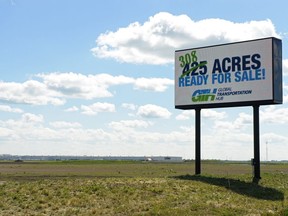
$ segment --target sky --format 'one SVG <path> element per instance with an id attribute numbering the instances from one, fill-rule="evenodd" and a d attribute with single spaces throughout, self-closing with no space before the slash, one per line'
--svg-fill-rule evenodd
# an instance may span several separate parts
<path id="1" fill-rule="evenodd" d="M 143 1 L 127 0 L 86 1 L 66 0 L 51 0 L 47 1 L 31 0 L 0 0 L 0 154 L 27 155 L 78 155 L 101 156 L 180 156 L 186 159 L 195 159 L 195 111 L 174 109 L 174 60 L 175 50 L 234 42 L 273 36 L 282 39 L 283 75 L 283 105 L 260 106 L 260 160 L 288 160 L 288 84 L 288 38 L 287 11 L 288 3 L 284 0 L 244 0 L 240 1 L 222 0 L 205 0 L 201 1 L 187 0 L 147 0 Z M 253 108 L 247 107 L 207 109 L 201 110 L 201 159 L 250 160 L 253 156 Z"/>

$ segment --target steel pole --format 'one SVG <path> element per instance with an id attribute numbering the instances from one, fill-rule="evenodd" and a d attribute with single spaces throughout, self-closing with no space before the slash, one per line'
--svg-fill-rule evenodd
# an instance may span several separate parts
<path id="1" fill-rule="evenodd" d="M 254 165 L 253 163 L 254 169 L 254 175 L 253 182 L 258 183 L 261 178 L 260 175 L 260 135 L 259 112 L 259 105 L 254 105 L 253 108 L 253 120 L 254 138 Z"/>
<path id="2" fill-rule="evenodd" d="M 197 175 L 201 174 L 201 109 L 196 109 L 195 112 L 195 174 Z"/>

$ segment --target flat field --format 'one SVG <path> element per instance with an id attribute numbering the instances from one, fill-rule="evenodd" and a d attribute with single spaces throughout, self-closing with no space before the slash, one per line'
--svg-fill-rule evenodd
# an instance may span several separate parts
<path id="1" fill-rule="evenodd" d="M 202 176 L 194 176 L 194 162 L 172 163 L 109 161 L 66 161 L 44 162 L 4 162 L 0 163 L 0 215 L 89 215 L 204 215 L 288 215 L 288 164 L 280 163 L 261 164 L 261 174 L 262 178 L 258 184 L 252 183 L 252 168 L 250 164 L 215 161 L 202 161 Z"/>

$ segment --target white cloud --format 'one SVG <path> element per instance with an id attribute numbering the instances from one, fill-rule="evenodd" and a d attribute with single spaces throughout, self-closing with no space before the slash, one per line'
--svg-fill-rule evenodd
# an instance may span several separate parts
<path id="1" fill-rule="evenodd" d="M 131 120 L 113 121 L 108 126 L 113 129 L 109 133 L 103 129 L 92 128 L 94 129 L 84 128 L 77 122 L 70 122 L 58 121 L 52 122 L 45 128 L 44 116 L 32 114 L 23 114 L 23 117 L 16 120 L 11 119 L 4 121 L 0 121 L 0 128 L 1 146 L 8 151 L 13 150 L 14 154 L 24 154 L 47 155 L 60 154 L 75 155 L 91 154 L 100 155 L 153 155 L 158 154 L 171 155 L 180 154 L 184 147 L 177 144 L 182 142 L 186 143 L 191 140 L 189 131 L 168 131 L 167 133 L 149 132 L 149 127 L 154 124 L 150 121 L 140 120 Z M 139 153 L 139 146 L 143 147 Z M 119 149 L 119 143 L 122 143 L 121 147 Z M 144 132 L 142 129 L 148 129 Z"/>
<path id="2" fill-rule="evenodd" d="M 283 103 L 287 103 L 288 101 L 288 84 L 287 86 L 284 82 L 283 85 Z"/>
<path id="3" fill-rule="evenodd" d="M 223 130 L 230 131 L 235 130 L 239 130 L 243 128 L 248 125 L 252 124 L 253 119 L 252 115 L 250 115 L 242 112 L 240 113 L 239 113 L 237 118 L 233 121 L 220 121 L 222 120 L 215 121 L 214 128 L 220 128 Z"/>
<path id="4" fill-rule="evenodd" d="M 201 117 L 202 115 L 204 119 L 205 118 L 216 120 L 224 119 L 226 117 L 226 113 L 224 112 L 218 112 L 214 110 L 210 109 L 204 109 L 202 112 Z"/>
<path id="5" fill-rule="evenodd" d="M 0 128 L 1 126 L 3 131 L 4 129 L 2 128 L 8 129 L 5 131 L 10 130 L 14 132 L 9 135 L 14 138 L 18 138 L 20 133 L 26 134 L 27 138 L 29 138 L 29 133 L 37 133 L 37 129 L 35 132 L 32 128 L 38 127 L 41 126 L 44 121 L 44 119 L 43 115 L 38 115 L 30 113 L 25 113 L 21 115 L 20 119 L 9 119 L 6 121 L 1 121 L 0 119 Z M 27 131 L 25 132 L 22 131 Z"/>
<path id="6" fill-rule="evenodd" d="M 163 118 L 168 119 L 173 114 L 166 109 L 166 108 L 159 106 L 151 104 L 147 104 L 147 105 L 140 106 L 138 109 L 137 114 L 138 115 L 145 118 Z"/>
<path id="7" fill-rule="evenodd" d="M 139 78 L 137 79 L 136 80 L 134 84 L 135 88 L 135 89 L 139 89 L 143 90 L 159 92 L 163 92 L 167 89 L 169 85 L 174 85 L 174 80 L 169 79 L 165 78 Z"/>
<path id="8" fill-rule="evenodd" d="M 31 124 L 37 123 L 41 123 L 45 120 L 44 119 L 43 115 L 40 114 L 38 115 L 30 113 L 26 113 L 22 115 L 22 121 L 26 123 L 33 123 Z"/>
<path id="9" fill-rule="evenodd" d="M 283 62 L 283 74 L 284 76 L 288 76 L 288 59 L 284 59 Z"/>
<path id="10" fill-rule="evenodd" d="M 278 108 L 277 110 L 276 106 L 270 106 L 264 109 L 265 110 L 260 110 L 260 118 L 261 122 L 265 123 L 282 124 L 287 124 L 288 122 L 288 108 Z"/>
<path id="11" fill-rule="evenodd" d="M 63 96 L 61 97 L 73 98 L 90 99 L 107 97 L 111 97 L 114 95 L 107 89 L 112 85 L 119 85 L 130 84 L 134 82 L 134 79 L 132 78 L 120 75 L 121 76 L 114 76 L 107 74 L 86 75 L 77 73 L 59 73 L 39 74 L 35 76 L 42 78 L 45 85 L 50 89 L 57 92 Z"/>
<path id="12" fill-rule="evenodd" d="M 195 111 L 193 110 L 185 110 L 181 112 L 182 113 L 176 116 L 176 120 L 188 120 L 193 117 L 195 116 Z"/>
<path id="13" fill-rule="evenodd" d="M 125 108 L 129 110 L 132 110 L 133 111 L 137 109 L 137 105 L 129 103 L 122 103 L 121 107 Z"/>
<path id="14" fill-rule="evenodd" d="M 184 131 L 192 134 L 193 132 L 194 134 L 195 129 L 194 128 L 190 126 L 191 127 L 184 126 L 180 126 L 180 129 Z"/>
<path id="15" fill-rule="evenodd" d="M 263 134 L 261 138 L 263 141 L 275 144 L 279 144 L 286 143 L 286 146 L 288 142 L 288 138 L 286 136 L 278 135 L 280 134 L 270 133 L 266 133 L 264 134 Z"/>
<path id="16" fill-rule="evenodd" d="M 165 78 L 134 78 L 121 75 L 117 76 L 113 76 L 109 74 L 84 75 L 84 74 L 75 73 L 69 72 L 71 73 L 57 73 L 39 74 L 35 75 L 36 78 L 40 78 L 42 80 L 29 80 L 23 83 L 7 82 L 0 81 L 0 100 L 13 103 L 17 103 L 39 105 L 44 105 L 51 104 L 56 106 L 65 104 L 67 99 L 74 98 L 79 99 L 89 100 L 97 98 L 113 97 L 114 96 L 109 90 L 110 86 L 127 85 L 134 85 L 134 88 L 139 90 L 161 92 L 165 91 L 168 87 L 174 84 L 173 80 Z M 74 107 L 64 110 L 69 112 L 78 110 Z M 2 109 L 8 109 L 3 107 L 2 107 Z"/>
<path id="17" fill-rule="evenodd" d="M 201 113 L 201 117 L 209 119 L 216 120 L 224 119 L 226 117 L 226 113 L 224 112 L 218 112 L 214 110 L 208 109 L 203 109 Z M 195 117 L 195 111 L 193 110 L 183 110 L 182 113 L 176 116 L 176 120 L 188 120 Z"/>
<path id="18" fill-rule="evenodd" d="M 75 106 L 73 106 L 64 110 L 66 112 L 75 112 L 79 110 L 79 108 Z"/>
<path id="19" fill-rule="evenodd" d="M 111 86 L 133 84 L 135 89 L 146 90 L 158 92 L 162 92 L 166 90 L 170 85 L 174 85 L 174 80 L 166 78 L 140 78 L 134 79 L 134 78 L 121 75 L 117 76 L 113 76 L 108 74 L 85 75 L 69 72 L 71 73 L 61 73 L 39 74 L 35 76 L 42 78 L 45 85 L 50 89 L 56 91 L 63 96 L 70 98 L 77 98 L 90 99 L 106 97 L 111 97 L 114 95 L 107 89 Z"/>
<path id="20" fill-rule="evenodd" d="M 81 105 L 82 114 L 89 115 L 96 115 L 100 112 L 115 112 L 115 105 L 110 103 L 102 103 L 98 102 L 88 106 L 84 105 Z"/>
<path id="21" fill-rule="evenodd" d="M 5 137 L 9 137 L 13 135 L 13 133 L 15 133 L 12 129 L 4 128 L 0 127 L 0 136 L 1 138 Z"/>
<path id="22" fill-rule="evenodd" d="M 66 102 L 63 98 L 59 98 L 59 94 L 57 92 L 49 90 L 46 85 L 40 82 L 34 80 L 30 80 L 23 83 L 7 82 L 0 82 L 0 99 L 4 101 L 15 103 L 31 104 L 38 105 L 45 105 L 49 104 L 56 105 L 62 105 Z"/>
<path id="23" fill-rule="evenodd" d="M 78 148 L 86 144 L 91 141 L 95 142 L 95 140 L 99 141 L 104 140 L 109 141 L 113 136 L 113 134 L 109 134 L 105 132 L 101 129 L 83 129 L 80 123 L 76 122 L 55 121 L 50 123 L 50 128 L 44 126 L 44 117 L 41 115 L 37 115 L 29 113 L 24 113 L 20 119 L 16 120 L 10 119 L 6 121 L 0 121 L 0 135 L 1 139 L 5 139 L 4 141 L 6 146 L 10 148 L 10 145 L 14 145 L 16 152 L 21 152 L 21 154 L 25 154 L 25 150 L 20 149 L 22 145 L 29 150 L 29 154 L 33 154 L 34 151 L 37 155 L 42 154 L 46 155 L 52 152 L 52 154 L 59 154 L 59 152 L 69 152 L 71 148 L 72 150 L 75 143 L 79 144 Z M 62 143 L 59 146 L 59 140 Z"/>
<path id="24" fill-rule="evenodd" d="M 187 158 L 194 158 L 194 129 L 193 125 L 188 127 L 183 126 L 179 128 L 161 132 L 154 131 L 154 127 L 157 127 L 157 121 L 153 125 L 150 121 L 140 120 L 123 120 L 110 122 L 108 126 L 113 130 L 109 132 L 99 128 L 85 128 L 76 122 L 71 122 L 59 121 L 51 122 L 46 128 L 43 115 L 25 114 L 17 120 L 0 121 L 0 135 L 2 147 L 9 152 L 9 150 L 13 150 L 14 154 L 54 155 L 60 153 L 70 155 L 154 155 L 178 155 Z M 240 160 L 251 158 L 253 146 L 253 138 L 251 132 L 245 133 L 234 126 L 230 131 L 220 127 L 209 130 L 203 130 L 202 134 L 203 146 L 202 157 L 206 159 L 213 158 Z M 284 159 L 287 147 L 287 137 L 271 133 L 261 135 L 262 144 L 269 140 L 269 159 Z M 245 122 L 249 123 L 249 117 L 242 113 L 231 123 L 232 127 L 237 122 Z M 272 148 L 273 145 L 277 145 L 277 148 Z M 138 150 L 141 145 L 141 151 Z"/>
<path id="25" fill-rule="evenodd" d="M 273 36 L 279 37 L 271 20 L 253 21 L 241 23 L 236 23 L 221 19 L 206 19 L 198 21 L 194 21 L 186 15 L 175 15 L 165 12 L 161 12 L 151 17 L 147 21 L 142 24 L 136 22 L 129 25 L 114 32 L 110 31 L 102 34 L 96 39 L 96 47 L 90 50 L 96 57 L 103 58 L 112 58 L 121 62 L 151 64 L 162 64 L 173 63 L 174 53 L 175 49 L 179 49 L 202 46 L 229 42 L 233 42 L 264 37 Z"/>
<path id="26" fill-rule="evenodd" d="M 7 105 L 0 105 L 0 111 L 6 112 L 17 113 L 23 113 L 23 110 L 17 108 L 13 108 Z"/>
<path id="27" fill-rule="evenodd" d="M 239 113 L 239 117 L 235 120 L 235 125 L 238 125 L 239 127 L 247 125 L 252 124 L 253 120 L 253 116 L 245 113 Z"/>
<path id="28" fill-rule="evenodd" d="M 126 130 L 128 128 L 146 128 L 151 125 L 152 125 L 152 123 L 147 121 L 139 120 L 123 120 L 118 122 L 112 121 L 114 122 L 109 123 L 109 127 L 110 127 L 116 130 Z"/>
<path id="29" fill-rule="evenodd" d="M 54 121 L 56 122 L 51 122 L 49 123 L 52 127 L 57 128 L 79 128 L 83 126 L 81 124 L 77 122 L 73 122 L 59 121 Z"/>

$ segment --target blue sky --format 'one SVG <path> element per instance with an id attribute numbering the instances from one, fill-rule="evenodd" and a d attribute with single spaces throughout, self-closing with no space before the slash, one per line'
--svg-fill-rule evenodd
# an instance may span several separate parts
<path id="1" fill-rule="evenodd" d="M 96 1 L 52 0 L 47 1 L 27 0 L 0 0 L 0 150 L 0 154 L 39 155 L 99 155 L 132 156 L 171 155 L 194 159 L 194 110 L 183 111 L 174 109 L 174 50 L 274 36 L 282 39 L 283 57 L 283 105 L 271 106 L 260 106 L 261 160 L 267 160 L 267 151 L 269 160 L 280 160 L 287 159 L 288 140 L 287 132 L 288 120 L 287 92 L 288 60 L 287 52 L 288 40 L 287 14 L 286 9 L 288 5 L 284 0 L 265 1 L 253 0 L 232 3 L 228 0 L 209 1 L 167 0 L 158 1 L 152 0 L 141 1 L 117 0 Z M 252 107 L 241 107 L 237 108 L 213 109 L 202 110 L 202 159 L 216 159 L 247 160 L 253 157 L 253 142 Z"/>

